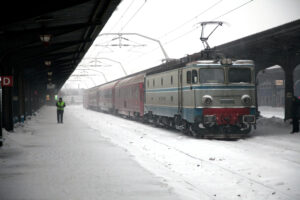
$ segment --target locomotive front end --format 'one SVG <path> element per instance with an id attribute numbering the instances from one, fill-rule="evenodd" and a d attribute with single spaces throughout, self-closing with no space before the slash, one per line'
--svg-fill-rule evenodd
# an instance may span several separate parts
<path id="1" fill-rule="evenodd" d="M 200 85 L 195 96 L 198 103 L 197 107 L 202 109 L 202 119 L 197 119 L 198 127 L 207 129 L 209 133 L 236 134 L 236 136 L 246 134 L 250 132 L 252 126 L 256 124 L 256 103 L 255 80 L 255 70 L 253 61 L 247 60 L 241 60 L 233 61 L 230 59 L 223 59 L 217 63 L 209 65 L 202 64 L 201 62 L 197 64 L 199 67 L 199 75 Z"/>

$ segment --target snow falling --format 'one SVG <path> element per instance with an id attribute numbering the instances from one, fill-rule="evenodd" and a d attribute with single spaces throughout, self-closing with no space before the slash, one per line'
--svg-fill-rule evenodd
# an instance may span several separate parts
<path id="1" fill-rule="evenodd" d="M 6 146 L 0 150 L 1 171 L 0 176 L 0 194 L 2 195 L 15 188 L 19 193 L 12 193 L 10 199 L 38 199 L 171 199 L 238 199 L 288 199 L 292 200 L 300 199 L 299 185 L 300 181 L 300 134 L 290 135 L 291 126 L 288 122 L 284 123 L 283 119 L 272 116 L 272 110 L 264 106 L 262 114 L 266 113 L 266 117 L 259 119 L 257 130 L 253 130 L 249 138 L 232 141 L 197 139 L 185 135 L 177 131 L 164 129 L 103 113 L 87 110 L 79 106 L 71 106 L 66 108 L 65 124 L 57 125 L 55 121 L 55 107 L 45 107 L 23 127 L 17 127 L 15 133 L 6 133 Z M 109 168 L 97 169 L 103 161 Z M 128 181 L 114 176 L 131 177 Z M 45 162 L 49 169 L 40 169 Z M 106 149 L 102 145 L 108 145 L 111 152 Z M 274 110 L 273 115 L 277 115 L 280 111 Z M 23 152 L 16 157 L 17 152 Z M 105 158 L 101 157 L 107 151 Z M 19 171 L 25 167 L 26 171 Z M 142 176 L 142 180 L 136 178 Z M 126 160 L 126 164 L 121 163 Z"/>

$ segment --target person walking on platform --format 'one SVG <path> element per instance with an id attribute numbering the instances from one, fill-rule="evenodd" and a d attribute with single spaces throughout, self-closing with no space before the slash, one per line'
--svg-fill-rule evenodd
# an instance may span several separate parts
<path id="1" fill-rule="evenodd" d="M 292 114 L 292 121 L 293 129 L 291 133 L 291 134 L 299 132 L 299 120 L 300 112 L 299 114 L 300 110 L 300 100 L 296 97 L 294 96 L 292 99 L 292 106 L 291 110 Z"/>
<path id="2" fill-rule="evenodd" d="M 63 116 L 64 108 L 66 105 L 64 101 L 63 102 L 62 98 L 59 98 L 59 100 L 56 104 L 57 110 L 57 123 L 63 123 Z"/>

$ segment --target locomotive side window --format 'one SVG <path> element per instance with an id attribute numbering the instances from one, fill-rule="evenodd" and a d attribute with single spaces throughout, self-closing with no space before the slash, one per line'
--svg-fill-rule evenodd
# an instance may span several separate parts
<path id="1" fill-rule="evenodd" d="M 155 79 L 153 79 L 153 88 L 155 85 Z"/>
<path id="2" fill-rule="evenodd" d="M 228 73 L 228 79 L 230 83 L 251 83 L 251 72 L 250 68 L 229 68 Z"/>
<path id="3" fill-rule="evenodd" d="M 171 76 L 171 82 L 170 80 L 172 86 L 173 82 L 173 76 Z"/>
<path id="4" fill-rule="evenodd" d="M 161 78 L 161 86 L 163 86 L 163 78 Z"/>
<path id="5" fill-rule="evenodd" d="M 200 77 L 200 83 L 224 83 L 224 70 L 219 68 L 209 68 L 204 69 L 200 69 L 199 71 Z"/>
<path id="6" fill-rule="evenodd" d="M 147 86 L 149 89 L 149 80 L 147 80 Z"/>
<path id="7" fill-rule="evenodd" d="M 187 71 L 187 83 L 189 83 L 190 85 L 191 81 L 191 71 Z"/>
<path id="8" fill-rule="evenodd" d="M 192 83 L 194 84 L 198 82 L 198 74 L 196 70 L 192 70 Z"/>

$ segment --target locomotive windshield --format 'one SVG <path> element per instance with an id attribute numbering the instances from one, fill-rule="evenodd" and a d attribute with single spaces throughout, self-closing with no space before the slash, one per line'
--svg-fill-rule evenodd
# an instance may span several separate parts
<path id="1" fill-rule="evenodd" d="M 250 68 L 229 68 L 228 73 L 228 79 L 230 83 L 251 83 L 251 72 Z"/>
<path id="2" fill-rule="evenodd" d="M 200 83 L 224 83 L 224 70 L 219 68 L 211 68 L 207 69 L 200 69 Z"/>

